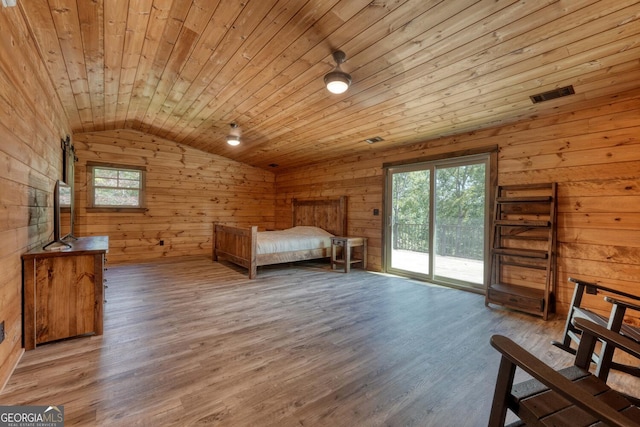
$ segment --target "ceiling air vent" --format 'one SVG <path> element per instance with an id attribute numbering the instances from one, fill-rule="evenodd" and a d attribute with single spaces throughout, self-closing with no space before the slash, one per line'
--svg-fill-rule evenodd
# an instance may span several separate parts
<path id="1" fill-rule="evenodd" d="M 372 138 L 366 139 L 365 138 L 365 142 L 367 142 L 369 144 L 377 143 L 378 142 L 383 141 L 383 138 L 382 138 L 378 136 Z"/>
<path id="2" fill-rule="evenodd" d="M 560 88 L 550 91 L 530 96 L 533 103 L 538 103 L 551 100 L 570 95 L 575 94 L 574 89 L 572 85 Z"/>

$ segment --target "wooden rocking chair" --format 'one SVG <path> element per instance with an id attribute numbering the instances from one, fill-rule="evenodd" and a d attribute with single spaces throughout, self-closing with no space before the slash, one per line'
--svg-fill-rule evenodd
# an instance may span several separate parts
<path id="1" fill-rule="evenodd" d="M 585 319 L 576 318 L 576 327 L 582 330 L 581 339 L 573 366 L 558 371 L 554 370 L 508 338 L 496 335 L 491 338 L 491 343 L 502 355 L 488 427 L 504 427 L 507 409 L 511 410 L 520 420 L 510 426 L 521 426 L 525 425 L 542 426 L 640 426 L 640 399 L 622 394 L 608 387 L 604 381 L 589 373 L 591 359 L 596 343 L 599 339 L 640 359 L 640 344 L 590 321 Z M 533 379 L 513 386 L 516 366 L 531 374 Z"/>
<path id="2" fill-rule="evenodd" d="M 640 343 L 640 328 L 622 323 L 628 309 L 640 312 L 640 305 L 636 305 L 633 301 L 640 303 L 640 297 L 593 283 L 570 277 L 569 281 L 575 283 L 575 288 L 564 331 L 562 341 L 552 341 L 552 344 L 572 354 L 576 354 L 576 349 L 572 347 L 572 342 L 576 342 L 576 347 L 580 342 L 581 331 L 573 325 L 575 319 L 582 318 L 589 320 Z M 596 375 L 603 380 L 607 380 L 610 369 L 615 369 L 636 376 L 640 376 L 640 366 L 631 366 L 617 363 L 613 361 L 613 349 L 605 342 L 600 350 L 599 354 L 594 353 L 592 360 L 597 364 Z M 605 300 L 613 305 L 608 318 L 600 315 L 581 306 L 584 293 L 595 295 L 601 293 L 606 294 Z"/>

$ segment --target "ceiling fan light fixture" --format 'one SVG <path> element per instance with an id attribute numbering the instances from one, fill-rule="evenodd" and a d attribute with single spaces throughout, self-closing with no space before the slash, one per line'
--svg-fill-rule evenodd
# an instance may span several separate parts
<path id="1" fill-rule="evenodd" d="M 333 53 L 333 57 L 337 64 L 334 70 L 324 76 L 324 80 L 326 87 L 331 93 L 338 94 L 344 93 L 349 87 L 352 81 L 351 75 L 341 70 L 340 66 L 346 59 L 346 54 L 340 50 Z"/>
<path id="2" fill-rule="evenodd" d="M 349 87 L 351 82 L 350 76 L 346 73 L 339 71 L 334 70 L 326 75 L 324 78 L 326 87 L 331 93 L 338 94 L 344 93 Z"/>
<path id="3" fill-rule="evenodd" d="M 227 138 L 227 143 L 232 146 L 236 146 L 240 144 L 240 142 L 239 137 L 238 137 L 234 135 L 228 135 Z"/>
<path id="4" fill-rule="evenodd" d="M 226 137 L 226 139 L 227 143 L 232 146 L 238 146 L 240 143 L 240 138 L 239 133 L 238 126 L 235 122 L 230 124 L 231 130 L 230 134 Z"/>

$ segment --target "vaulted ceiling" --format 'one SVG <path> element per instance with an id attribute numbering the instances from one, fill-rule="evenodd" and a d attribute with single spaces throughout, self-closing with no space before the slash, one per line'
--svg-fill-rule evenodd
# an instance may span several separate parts
<path id="1" fill-rule="evenodd" d="M 445 135 L 505 124 L 640 87 L 640 0 L 243 0 L 17 0 L 75 133 L 124 128 L 142 131 L 263 168 L 275 163 L 285 168 L 431 139 Z M 346 93 L 334 96 L 325 89 L 322 77 L 335 66 L 331 53 L 340 48 L 348 57 L 342 68 L 353 76 L 353 83 Z M 529 96 L 569 85 L 573 86 L 576 94 L 535 105 Z M 234 148 L 224 142 L 233 121 L 242 131 L 242 144 Z M 378 136 L 385 140 L 371 145 L 363 140 Z"/>

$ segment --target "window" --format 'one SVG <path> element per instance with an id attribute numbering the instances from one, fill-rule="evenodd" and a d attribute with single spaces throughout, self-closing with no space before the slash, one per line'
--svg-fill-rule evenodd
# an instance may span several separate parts
<path id="1" fill-rule="evenodd" d="M 88 195 L 88 207 L 96 209 L 112 209 L 119 210 L 144 209 L 145 205 L 144 201 L 145 183 L 145 170 L 143 167 L 127 166 L 108 164 L 96 164 L 88 163 L 87 165 L 89 190 Z"/>

